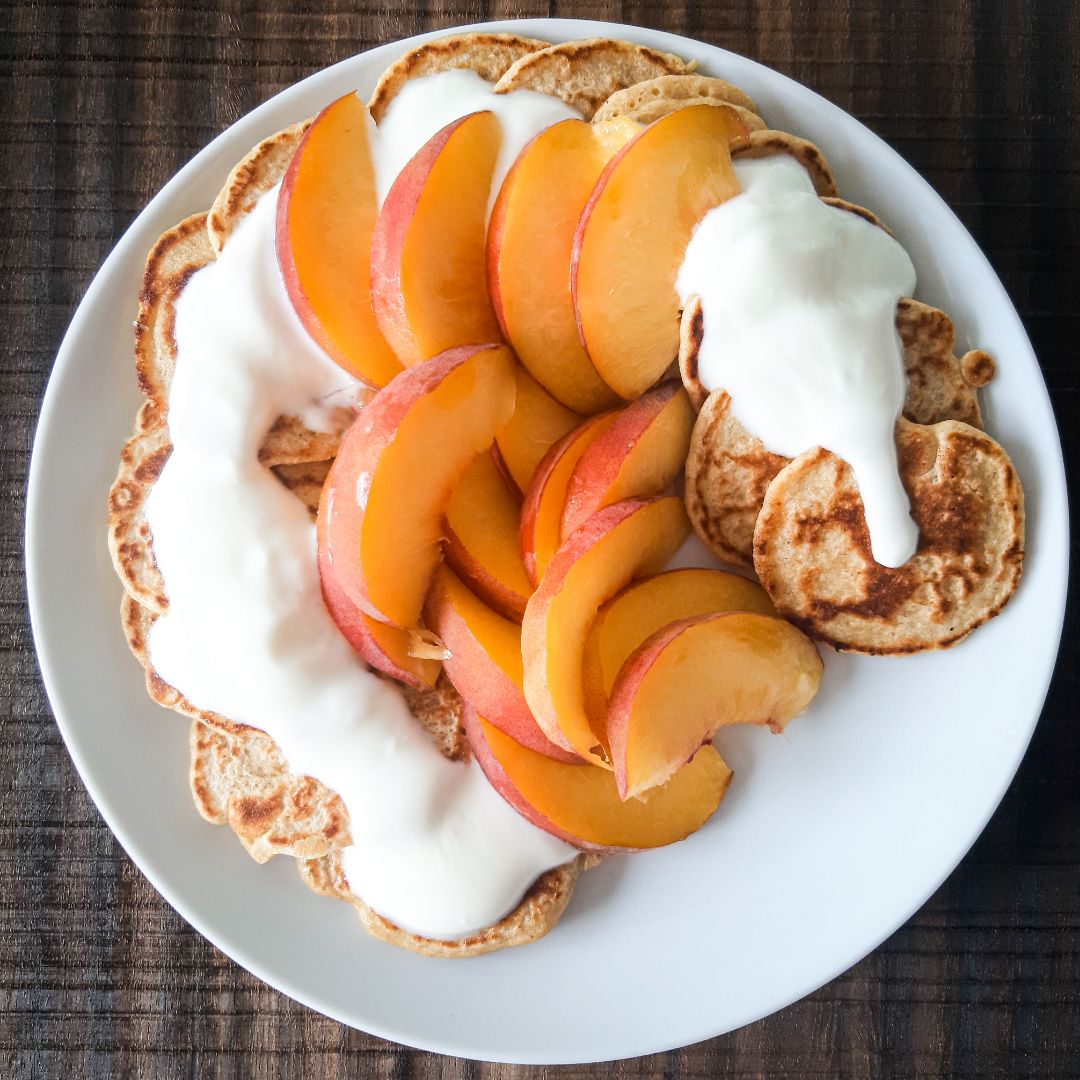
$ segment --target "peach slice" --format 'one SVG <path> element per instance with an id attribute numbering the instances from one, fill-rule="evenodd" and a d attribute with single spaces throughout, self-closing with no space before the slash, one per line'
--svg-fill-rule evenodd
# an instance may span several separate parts
<path id="1" fill-rule="evenodd" d="M 540 730 L 525 701 L 522 689 L 523 673 L 520 645 L 520 627 L 499 615 L 472 593 L 448 567 L 444 565 L 437 570 L 425 607 L 426 624 L 440 639 L 450 653 L 444 662 L 446 674 L 466 702 L 478 709 L 502 732 L 533 751 L 567 763 L 581 764 L 576 756 L 553 745 Z"/>
<path id="2" fill-rule="evenodd" d="M 779 617 L 752 613 L 726 612 L 681 620 L 655 633 L 626 660 L 613 686 L 608 713 L 608 728 L 611 756 L 621 797 L 629 799 L 666 782 L 719 728 L 736 723 L 758 723 L 778 732 L 809 705 L 818 689 L 823 664 L 813 644 L 803 633 Z"/>
<path id="3" fill-rule="evenodd" d="M 454 346 L 501 340 L 500 330 L 489 300 L 485 264 L 486 216 L 490 185 L 501 138 L 499 123 L 491 112 L 477 112 L 449 124 L 429 140 L 405 166 L 388 193 L 375 225 L 371 255 L 372 299 L 378 326 L 403 364 L 412 366 Z"/>
<path id="4" fill-rule="evenodd" d="M 478 454 L 454 487 L 445 519 L 445 559 L 480 597 L 502 615 L 519 623 L 533 588 L 524 568 L 518 541 L 520 500 L 508 485 L 490 452 L 485 451 Z"/>
<path id="5" fill-rule="evenodd" d="M 568 765 L 537 753 L 512 740 L 468 706 L 464 712 L 465 732 L 478 763 L 495 790 L 529 822 L 578 847 L 600 851 L 648 849 L 680 841 L 701 827 L 717 808 L 731 780 L 732 773 L 712 746 L 705 746 L 663 786 L 651 793 L 648 800 L 621 801 L 612 772 L 586 764 Z"/>
<path id="6" fill-rule="evenodd" d="M 349 598 L 339 579 L 338 572 L 330 559 L 327 541 L 327 485 L 320 500 L 317 528 L 317 562 L 323 598 L 328 611 L 341 633 L 366 663 L 405 684 L 417 688 L 434 687 L 442 667 L 441 661 L 411 656 L 414 637 L 408 631 L 387 625 L 369 617 Z"/>
<path id="7" fill-rule="evenodd" d="M 594 731 L 602 743 L 607 743 L 607 704 L 616 678 L 624 662 L 648 637 L 671 623 L 688 618 L 727 611 L 746 611 L 775 616 L 775 609 L 764 589 L 756 583 L 732 573 L 711 569 L 684 568 L 665 572 L 632 584 L 601 607 L 588 632 L 583 653 L 583 680 L 588 714 Z"/>
<path id="8" fill-rule="evenodd" d="M 552 445 L 568 432 L 582 423 L 583 417 L 559 403 L 533 378 L 525 368 L 519 365 L 516 371 L 517 391 L 514 414 L 508 422 L 496 435 L 497 461 L 521 493 L 527 490 L 540 462 Z"/>
<path id="9" fill-rule="evenodd" d="M 597 510 L 627 497 L 657 495 L 665 492 L 684 471 L 695 415 L 689 399 L 678 380 L 672 379 L 660 384 L 621 411 L 613 424 L 582 453 L 569 479 L 560 535 L 565 538 L 578 528 L 588 516 Z"/>
<path id="10" fill-rule="evenodd" d="M 370 293 L 371 242 L 378 211 L 374 171 L 368 140 L 367 107 L 351 92 L 321 111 L 304 134 L 284 174 L 277 202 L 276 253 L 286 291 L 300 320 L 310 335 L 340 366 L 370 386 L 384 386 L 402 366 L 376 324 Z"/>
<path id="11" fill-rule="evenodd" d="M 415 627 L 441 553 L 442 523 L 454 485 L 513 410 L 515 359 L 505 346 L 479 345 L 450 349 L 422 365 L 403 371 L 375 396 L 344 436 L 326 483 L 326 554 L 346 594 L 368 616 L 407 630 Z"/>
<path id="12" fill-rule="evenodd" d="M 679 109 L 653 123 L 627 145 L 608 163 L 582 214 L 575 234 L 571 272 L 576 318 L 582 342 L 600 377 L 622 397 L 633 400 L 657 380 L 677 356 L 679 345 L 679 299 L 675 290 L 675 279 L 692 232 L 708 210 L 740 191 L 731 163 L 729 144 L 747 140 L 747 131 L 732 111 L 723 106 L 697 105 Z"/>
<path id="13" fill-rule="evenodd" d="M 561 523 L 569 480 L 578 461 L 587 448 L 607 430 L 618 415 L 613 412 L 591 418 L 566 435 L 550 449 L 538 466 L 522 503 L 519 537 L 520 549 L 527 574 L 534 585 L 539 582 L 561 543 Z"/>
<path id="14" fill-rule="evenodd" d="M 616 403 L 618 397 L 600 379 L 582 346 L 577 329 L 570 286 L 571 249 L 578 219 L 607 161 L 641 128 L 636 122 L 623 118 L 594 125 L 572 118 L 553 125 L 534 138 L 519 155 L 505 178 L 492 211 L 487 242 L 488 283 L 494 309 L 505 335 L 524 365 L 557 400 L 578 412 L 591 415 Z"/>
<path id="15" fill-rule="evenodd" d="M 635 578 L 656 573 L 684 542 L 690 528 L 681 500 L 675 496 L 652 499 L 628 499 L 601 510 L 589 518 L 560 548 L 526 607 L 522 630 L 525 697 L 540 727 L 553 743 L 575 751 L 588 761 L 606 764 L 586 715 L 582 678 L 582 661 L 585 637 L 599 607 Z"/>

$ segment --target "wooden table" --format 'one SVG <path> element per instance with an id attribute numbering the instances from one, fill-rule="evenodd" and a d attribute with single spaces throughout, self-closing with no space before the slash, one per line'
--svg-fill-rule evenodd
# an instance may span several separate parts
<path id="1" fill-rule="evenodd" d="M 273 93 L 325 65 L 381 42 L 433 28 L 492 17 L 552 15 L 609 18 L 676 31 L 738 51 L 793 76 L 853 113 L 900 151 L 946 198 L 990 256 L 1027 324 L 1058 410 L 1073 478 L 1078 474 L 1080 291 L 1080 61 L 1080 6 L 1074 1 L 822 0 L 688 0 L 684 5 L 451 1 L 418 9 L 353 0 L 170 0 L 9 0 L 0 10 L 0 520 L 0 1074 L 7 1077 L 517 1076 L 527 1070 L 465 1063 L 391 1045 L 318 1016 L 263 985 L 218 953 L 171 910 L 124 855 L 89 800 L 61 743 L 40 683 L 26 614 L 21 541 L 25 480 L 37 411 L 63 330 L 104 256 L 151 195 L 210 138 Z M 1080 749 L 1077 606 L 1073 595 L 1058 672 L 1043 719 L 1017 780 L 972 853 L 919 914 L 872 955 L 807 999 L 759 1023 L 707 1043 L 641 1061 L 563 1071 L 564 1076 L 1080 1076 Z"/>

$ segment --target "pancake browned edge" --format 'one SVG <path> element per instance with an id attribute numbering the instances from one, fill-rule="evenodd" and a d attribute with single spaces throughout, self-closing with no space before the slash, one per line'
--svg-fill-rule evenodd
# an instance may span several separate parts
<path id="1" fill-rule="evenodd" d="M 754 568 L 780 613 L 816 639 L 842 650 L 878 655 L 895 655 L 949 647 L 1000 611 L 1018 586 L 1024 555 L 1024 501 L 1017 474 L 1006 452 L 986 433 L 956 420 L 922 427 L 900 420 L 896 434 L 900 473 L 920 535 L 917 553 L 900 568 L 881 567 L 873 558 L 860 495 L 851 469 L 843 460 L 817 447 L 799 456 L 781 471 L 768 488 L 754 534 Z"/>
<path id="2" fill-rule="evenodd" d="M 584 855 L 541 876 L 511 913 L 490 928 L 447 942 L 405 932 L 349 894 L 337 853 L 349 843 L 348 816 L 341 799 L 314 778 L 290 773 L 275 743 L 265 733 L 195 707 L 157 675 L 148 657 L 147 640 L 153 620 L 168 611 L 168 600 L 153 556 L 152 537 L 143 513 L 144 504 L 171 451 L 167 422 L 168 392 L 176 358 L 175 301 L 192 274 L 211 261 L 242 217 L 277 183 L 307 125 L 301 123 L 261 142 L 233 171 L 211 211 L 185 220 L 162 236 L 147 257 L 136 326 L 136 373 L 147 400 L 137 415 L 134 433 L 122 451 L 119 471 L 109 495 L 109 546 L 125 592 L 120 614 L 129 647 L 145 668 L 148 693 L 157 703 L 193 719 L 191 785 L 196 806 L 207 820 L 229 825 L 257 862 L 279 854 L 296 857 L 303 881 L 317 893 L 349 900 L 357 909 L 364 927 L 377 937 L 428 956 L 464 957 L 537 940 L 557 922 L 572 892 L 578 873 L 596 859 Z M 260 460 L 314 512 L 322 479 L 337 446 L 338 436 L 310 431 L 295 417 L 282 417 L 274 424 L 260 451 Z M 469 755 L 460 720 L 460 699 L 446 681 L 429 692 L 404 691 L 415 716 L 449 757 L 462 761 Z M 354 414 L 343 409 L 340 419 L 343 430 Z"/>
<path id="3" fill-rule="evenodd" d="M 751 569 L 753 565 L 753 536 L 756 519 L 769 484 L 790 459 L 769 452 L 761 441 L 750 435 L 732 415 L 729 396 L 721 390 L 709 396 L 698 376 L 699 356 L 704 329 L 703 313 L 698 297 L 689 297 L 681 322 L 679 368 L 691 400 L 700 410 L 691 441 L 685 475 L 685 498 L 688 514 L 700 539 L 722 560 Z M 904 298 L 897 304 L 896 323 L 903 350 L 907 387 L 903 416 L 914 423 L 928 425 L 956 419 L 979 429 L 983 425 L 976 392 L 991 380 L 995 371 L 992 357 L 978 349 L 958 357 L 955 353 L 955 327 L 946 314 L 919 301 Z M 835 197 L 823 197 L 825 203 L 858 215 L 884 229 L 874 213 Z M 799 160 L 807 151 L 788 142 L 785 135 L 769 152 L 790 152 Z M 827 163 L 816 147 L 808 144 L 824 175 L 832 176 Z"/>

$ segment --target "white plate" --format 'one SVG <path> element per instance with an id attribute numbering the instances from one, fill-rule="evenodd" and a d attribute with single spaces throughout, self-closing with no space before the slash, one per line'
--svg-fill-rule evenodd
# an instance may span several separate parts
<path id="1" fill-rule="evenodd" d="M 551 935 L 535 945 L 464 962 L 426 960 L 367 938 L 347 906 L 310 895 L 287 858 L 256 867 L 226 829 L 207 826 L 194 812 L 186 785 L 187 723 L 150 703 L 116 619 L 120 593 L 105 547 L 105 495 L 139 401 L 133 373 L 131 325 L 144 255 L 162 230 L 209 204 L 232 165 L 258 140 L 354 88 L 369 89 L 386 65 L 419 38 L 373 50 L 327 69 L 276 96 L 221 135 L 171 181 L 131 226 L 92 283 L 63 343 L 45 398 L 32 461 L 27 531 L 29 593 L 34 631 L 48 694 L 68 748 L 89 792 L 125 849 L 168 901 L 203 934 L 252 973 L 322 1013 L 396 1041 L 451 1054 L 516 1062 L 582 1062 L 660 1051 L 725 1032 L 786 1006 L 851 966 L 912 915 L 955 866 L 985 825 L 1014 774 L 1042 707 L 1058 646 L 1066 591 L 1068 540 L 1063 460 L 1048 396 L 1024 329 L 993 270 L 952 212 L 899 156 L 855 120 L 809 90 L 748 60 L 690 40 L 631 27 L 561 19 L 489 25 L 553 40 L 602 35 L 624 37 L 698 60 L 703 71 L 727 77 L 755 97 L 772 123 L 817 141 L 832 163 L 844 195 L 879 212 L 906 245 L 920 274 L 919 296 L 953 315 L 962 343 L 990 349 L 1000 369 L 987 397 L 988 426 L 1017 463 L 1028 497 L 1028 559 L 1019 592 L 1003 614 L 954 651 L 897 661 L 829 656 L 823 690 L 812 711 L 780 739 L 740 730 L 721 741 L 738 779 L 714 821 L 687 842 L 653 854 L 613 859 L 582 879 L 567 915 Z"/>

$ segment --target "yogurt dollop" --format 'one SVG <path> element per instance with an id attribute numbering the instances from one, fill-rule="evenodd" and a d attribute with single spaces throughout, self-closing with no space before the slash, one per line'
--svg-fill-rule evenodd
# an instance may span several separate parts
<path id="1" fill-rule="evenodd" d="M 734 162 L 741 193 L 711 210 L 693 232 L 675 286 L 684 304 L 692 294 L 701 299 L 705 329 L 699 357 L 699 377 L 707 390 L 726 389 L 735 418 L 771 451 L 791 458 L 818 445 L 842 457 L 852 468 L 861 493 L 875 561 L 886 566 L 902 566 L 916 551 L 918 533 L 899 474 L 893 431 L 905 400 L 906 384 L 902 346 L 894 323 L 897 301 L 914 293 L 916 274 L 908 254 L 892 236 L 857 215 L 825 204 L 818 198 L 806 170 L 786 155 Z"/>

